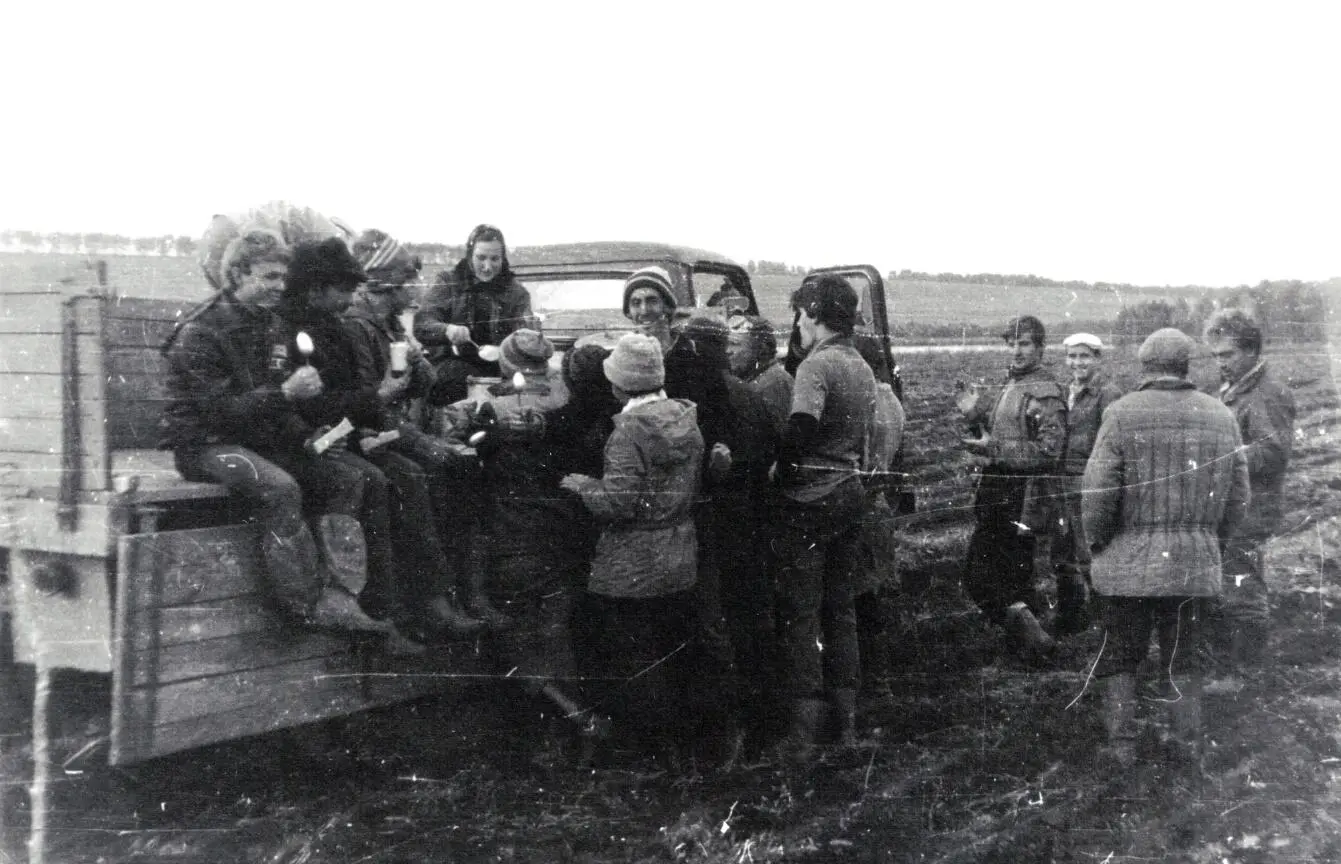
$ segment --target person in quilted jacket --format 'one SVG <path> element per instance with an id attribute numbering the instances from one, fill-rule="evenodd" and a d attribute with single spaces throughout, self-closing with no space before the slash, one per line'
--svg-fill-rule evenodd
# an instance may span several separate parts
<path id="1" fill-rule="evenodd" d="M 1103 609 L 1104 646 L 1094 673 L 1103 683 L 1103 715 L 1112 758 L 1122 765 L 1134 760 L 1136 674 L 1148 651 L 1152 630 L 1158 634 L 1163 694 L 1176 744 L 1195 757 L 1200 749 L 1202 673 L 1205 660 L 1201 628 L 1205 605 L 1221 592 L 1222 553 L 1244 518 L 1249 500 L 1247 463 L 1235 417 L 1217 399 L 1198 391 L 1186 377 L 1194 342 L 1178 329 L 1164 328 L 1148 337 L 1137 352 L 1144 377 L 1136 391 L 1108 406 L 1082 479 L 1082 527 L 1092 549 L 1091 577 Z"/>

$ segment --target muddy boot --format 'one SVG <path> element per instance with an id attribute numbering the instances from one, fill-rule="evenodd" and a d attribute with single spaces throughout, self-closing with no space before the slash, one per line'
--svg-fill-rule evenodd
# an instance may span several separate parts
<path id="1" fill-rule="evenodd" d="M 1241 627 L 1235 627 L 1230 639 L 1227 659 L 1219 665 L 1220 673 L 1204 685 L 1204 695 L 1217 696 L 1237 696 L 1244 690 L 1246 685 L 1244 672 L 1247 658 L 1252 650 L 1249 646 L 1250 635 Z"/>
<path id="2" fill-rule="evenodd" d="M 841 688 L 833 691 L 831 695 L 832 724 L 835 746 L 842 750 L 852 750 L 858 746 L 855 728 L 855 721 L 857 694 L 855 689 Z"/>
<path id="3" fill-rule="evenodd" d="M 280 608 L 287 613 L 301 617 L 306 615 L 320 595 L 325 577 L 318 555 L 316 543 L 308 526 L 300 521 L 297 530 L 289 537 L 280 537 L 271 531 L 262 531 L 262 552 L 270 589 Z"/>
<path id="4" fill-rule="evenodd" d="M 473 638 L 481 634 L 486 628 L 485 622 L 468 614 L 448 595 L 437 595 L 431 599 L 421 614 L 421 628 L 425 638 L 431 642 L 440 642 Z"/>
<path id="5" fill-rule="evenodd" d="M 1178 676 L 1173 679 L 1169 699 L 1166 703 L 1171 737 L 1169 743 L 1169 758 L 1174 764 L 1199 771 L 1202 763 L 1202 680 L 1200 676 Z"/>
<path id="6" fill-rule="evenodd" d="M 1122 768 L 1130 767 L 1135 762 L 1136 678 L 1133 673 L 1118 673 L 1103 680 L 1102 716 L 1107 742 L 1100 752 L 1101 757 Z"/>
<path id="7" fill-rule="evenodd" d="M 477 533 L 471 538 L 468 550 L 461 556 L 464 560 L 459 575 L 460 596 L 464 599 L 466 611 L 472 616 L 481 620 L 489 630 L 500 631 L 509 629 L 513 623 L 512 619 L 490 603 L 487 591 L 489 579 L 489 555 L 487 535 Z"/>
<path id="8" fill-rule="evenodd" d="M 883 632 L 861 642 L 862 683 L 858 695 L 856 711 L 856 721 L 858 728 L 874 728 L 894 722 L 898 715 L 899 707 L 889 685 L 891 674 L 889 658 L 889 636 Z"/>
<path id="9" fill-rule="evenodd" d="M 817 737 L 824 714 L 825 703 L 818 699 L 799 699 L 793 704 L 791 722 L 787 733 L 778 745 L 779 755 L 786 764 L 799 767 L 810 763 L 815 755 Z"/>
<path id="10" fill-rule="evenodd" d="M 1055 648 L 1056 642 L 1043 628 L 1025 602 L 1017 602 L 1009 607 L 1006 612 L 1006 627 L 1009 640 L 1013 648 L 1024 659 L 1031 662 L 1036 662 L 1046 659 Z"/>

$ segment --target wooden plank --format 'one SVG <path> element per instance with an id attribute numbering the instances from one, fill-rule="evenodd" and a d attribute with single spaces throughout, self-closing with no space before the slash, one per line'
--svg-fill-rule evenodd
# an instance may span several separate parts
<path id="1" fill-rule="evenodd" d="M 59 529 L 54 486 L 48 482 L 51 494 L 45 498 L 31 497 L 10 497 L 0 502 L 4 514 L 0 521 L 0 545 L 13 550 L 28 550 L 66 555 L 107 558 L 109 554 L 108 509 L 104 503 L 85 503 L 76 505 L 78 513 L 78 530 L 70 532 Z"/>
<path id="2" fill-rule="evenodd" d="M 61 314 L 62 293 L 45 293 L 0 294 L 0 334 L 60 334 L 62 325 Z"/>
<path id="3" fill-rule="evenodd" d="M 170 645 L 156 644 L 150 638 L 144 648 L 127 652 L 123 666 L 130 685 L 136 688 L 162 686 L 173 683 L 292 664 L 316 658 L 332 656 L 351 649 L 349 639 L 338 634 L 304 631 L 295 622 L 284 622 L 275 614 L 260 630 L 212 639 Z M 145 613 L 131 622 L 133 629 L 163 631 L 155 610 L 140 610 Z"/>
<path id="4" fill-rule="evenodd" d="M 157 352 L 176 327 L 176 319 L 139 319 L 108 317 L 103 324 L 106 344 L 112 348 L 151 350 Z"/>
<path id="5" fill-rule="evenodd" d="M 328 692 L 360 672 L 359 660 L 351 649 L 280 665 L 200 678 L 153 687 L 128 688 L 123 701 L 116 702 L 127 717 L 154 725 L 197 719 L 246 706 L 261 706 L 277 701 L 302 702 L 316 692 Z M 118 679 L 123 674 L 118 663 Z"/>
<path id="6" fill-rule="evenodd" d="M 151 633 L 148 627 L 130 626 L 125 634 L 126 644 L 120 648 L 131 652 L 147 651 L 153 643 L 166 647 L 256 633 L 280 628 L 283 620 L 262 595 L 255 594 L 182 606 L 162 607 L 152 611 L 157 621 L 157 628 Z M 143 615 L 151 614 L 151 610 L 140 610 Z"/>
<path id="7" fill-rule="evenodd" d="M 106 673 L 112 671 L 111 602 L 105 557 L 78 557 L 26 550 L 11 553 L 11 583 L 15 614 L 13 618 L 16 661 L 24 663 L 42 662 L 50 667 Z M 44 594 L 34 583 L 34 569 L 58 562 L 68 565 L 75 576 L 75 588 L 72 594 Z"/>
<path id="8" fill-rule="evenodd" d="M 106 378 L 145 376 L 161 381 L 168 372 L 167 360 L 158 350 L 146 348 L 120 348 L 114 347 L 109 349 L 103 360 Z"/>
<path id="9" fill-rule="evenodd" d="M 120 296 L 111 299 L 106 307 L 107 318 L 117 318 L 131 320 L 179 320 L 201 303 L 202 299 L 158 298 Z"/>
<path id="10" fill-rule="evenodd" d="M 156 447 L 164 435 L 160 422 L 169 400 L 114 400 L 106 404 L 106 414 L 102 429 L 108 447 L 114 450 L 125 449 L 150 449 Z"/>
<path id="11" fill-rule="evenodd" d="M 119 572 L 134 574 L 121 580 L 129 593 L 120 605 L 122 610 L 185 605 L 263 592 L 259 534 L 256 526 L 235 525 L 121 537 L 119 543 Z"/>
<path id="12" fill-rule="evenodd" d="M 61 468 L 59 455 L 55 453 L 30 453 L 0 449 L 0 489 L 9 490 L 9 495 L 27 496 L 27 490 L 54 488 L 58 485 Z"/>
<path id="13" fill-rule="evenodd" d="M 63 390 L 63 376 L 55 373 L 16 373 L 0 372 L 0 417 L 61 417 Z M 79 384 L 82 401 L 87 401 L 82 394 L 93 393 L 101 397 L 101 388 L 97 379 L 91 375 L 81 375 Z"/>
<path id="14" fill-rule="evenodd" d="M 3 352 L 0 356 L 0 369 L 6 372 L 62 374 L 61 336 L 59 332 L 35 334 L 8 334 L 3 337 Z M 98 352 L 97 336 L 82 335 L 78 337 L 81 354 L 86 351 Z"/>

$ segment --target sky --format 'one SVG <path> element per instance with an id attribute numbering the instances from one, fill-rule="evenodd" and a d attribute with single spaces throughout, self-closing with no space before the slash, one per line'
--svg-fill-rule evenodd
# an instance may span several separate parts
<path id="1" fill-rule="evenodd" d="M 1228 285 L 1341 276 L 1341 113 L 1337 56 L 1341 6 L 1328 3 L 804 3 L 452 3 L 135 3 L 35 3 L 7 9 L 0 63 L 7 122 L 0 130 L 0 229 L 200 236 L 211 217 L 283 198 L 412 241 L 460 244 L 479 221 L 499 225 L 512 245 L 604 239 L 656 240 L 708 248 L 732 256 L 814 266 L 868 262 L 884 270 L 1010 274 L 1151 285 Z"/>

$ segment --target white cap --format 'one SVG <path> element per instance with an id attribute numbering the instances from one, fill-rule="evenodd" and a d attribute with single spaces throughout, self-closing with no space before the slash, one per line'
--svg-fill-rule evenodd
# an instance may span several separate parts
<path id="1" fill-rule="evenodd" d="M 1099 337 L 1093 334 L 1085 332 L 1071 334 L 1063 340 L 1063 347 L 1084 346 L 1088 347 L 1097 352 L 1102 351 L 1104 346 Z"/>

